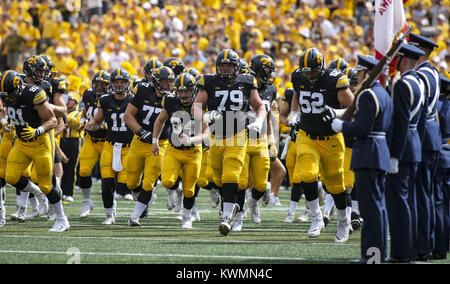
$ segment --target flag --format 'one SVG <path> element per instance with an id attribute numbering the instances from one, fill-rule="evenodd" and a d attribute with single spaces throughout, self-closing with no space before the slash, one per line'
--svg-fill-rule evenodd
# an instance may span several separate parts
<path id="1" fill-rule="evenodd" d="M 412 0 L 375 0 L 374 38 L 375 58 L 379 60 L 385 55 L 391 46 L 400 35 L 400 32 L 406 32 L 408 28 L 403 4 Z M 389 76 L 393 77 L 397 72 L 395 67 L 392 63 L 389 67 Z M 386 79 L 383 74 L 380 79 L 384 86 Z"/>

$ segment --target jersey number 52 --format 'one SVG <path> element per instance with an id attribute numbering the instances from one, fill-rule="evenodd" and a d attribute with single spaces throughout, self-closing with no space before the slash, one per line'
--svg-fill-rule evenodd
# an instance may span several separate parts
<path id="1" fill-rule="evenodd" d="M 323 106 L 324 102 L 323 95 L 320 93 L 314 92 L 300 91 L 299 101 L 301 108 L 302 113 L 307 113 L 307 114 L 311 113 L 315 114 L 320 113 L 323 111 Z"/>

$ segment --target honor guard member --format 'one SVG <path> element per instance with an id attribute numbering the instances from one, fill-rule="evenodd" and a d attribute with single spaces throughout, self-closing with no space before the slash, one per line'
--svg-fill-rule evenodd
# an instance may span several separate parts
<path id="1" fill-rule="evenodd" d="M 140 83 L 150 83 L 152 80 L 152 74 L 153 70 L 162 66 L 163 65 L 161 61 L 160 60 L 156 58 L 151 58 L 153 59 L 148 60 L 144 66 L 143 71 L 144 74 L 144 78 L 135 80 L 132 85 L 133 89 Z"/>
<path id="2" fill-rule="evenodd" d="M 175 76 L 177 76 L 182 73 L 183 73 L 185 68 L 185 64 L 181 60 L 177 58 L 172 57 L 167 59 L 166 59 L 163 64 L 163 66 L 166 66 L 172 69 L 174 73 Z"/>
<path id="3" fill-rule="evenodd" d="M 100 164 L 102 179 L 102 196 L 106 217 L 102 224 L 107 225 L 115 224 L 116 203 L 114 199 L 114 190 L 119 190 L 120 186 L 123 192 L 128 189 L 127 184 L 126 159 L 130 144 L 133 138 L 133 134 L 132 129 L 128 128 L 124 120 L 125 111 L 128 105 L 132 100 L 133 96 L 130 92 L 130 76 L 124 68 L 120 67 L 111 72 L 110 77 L 110 85 L 111 93 L 101 97 L 99 101 L 99 107 L 93 121 L 87 122 L 85 128 L 92 131 L 100 130 L 100 125 L 105 121 L 107 125 L 106 138 L 100 160 Z M 117 175 L 117 189 L 115 187 L 115 179 Z"/>
<path id="4" fill-rule="evenodd" d="M 64 213 L 60 195 L 52 186 L 53 144 L 52 142 L 53 136 L 48 132 L 56 126 L 56 117 L 49 105 L 45 91 L 38 86 L 34 85 L 24 84 L 22 79 L 18 73 L 9 69 L 0 76 L 0 90 L 5 97 L 5 101 L 8 108 L 8 116 L 10 124 L 14 126 L 18 138 L 15 142 L 8 156 L 6 174 L 6 182 L 16 187 L 24 186 L 24 190 L 37 195 L 42 191 L 47 197 L 56 214 L 56 221 L 50 232 L 62 232 L 67 230 L 71 227 Z M 31 163 L 35 164 L 36 176 L 39 188 L 21 175 L 24 171 Z"/>
<path id="5" fill-rule="evenodd" d="M 414 69 L 419 58 L 424 52 L 412 45 L 403 44 L 393 61 L 402 77 L 394 84 L 391 97 L 394 105 L 394 113 L 388 141 L 390 149 L 391 171 L 387 178 L 386 199 L 391 241 L 391 249 L 390 254 L 392 262 L 408 262 L 415 259 L 416 255 L 417 216 L 415 179 L 418 164 L 421 160 L 422 147 L 417 127 L 420 120 L 422 108 L 424 101 L 424 86 L 418 74 Z"/>
<path id="6" fill-rule="evenodd" d="M 258 202 L 269 189 L 267 185 L 270 166 L 270 158 L 277 156 L 277 147 L 274 136 L 272 132 L 272 125 L 270 120 L 271 114 L 271 104 L 276 97 L 277 89 L 273 84 L 275 69 L 275 64 L 272 58 L 266 55 L 257 55 L 251 58 L 249 73 L 255 77 L 257 84 L 259 94 L 265 108 L 267 115 L 262 128 L 261 133 L 248 131 L 248 142 L 244 165 L 240 178 L 239 185 L 239 192 L 237 202 L 240 208 L 236 215 L 234 225 L 232 231 L 241 231 L 242 227 L 242 218 L 245 213 L 244 209 L 245 193 L 249 183 L 249 178 L 251 178 L 253 188 L 251 192 L 251 196 L 248 200 L 248 205 L 251 212 L 251 219 L 255 224 L 259 224 L 261 220 L 260 212 Z M 249 124 L 255 122 L 255 113 L 250 107 L 247 115 Z"/>
<path id="7" fill-rule="evenodd" d="M 321 231 L 325 226 L 319 204 L 319 195 L 318 184 L 320 167 L 322 168 L 323 180 L 327 187 L 328 192 L 332 193 L 338 212 L 336 242 L 347 242 L 350 228 L 351 202 L 350 196 L 347 192 L 344 183 L 344 167 L 345 145 L 342 133 L 336 134 L 331 128 L 329 122 L 324 122 L 322 116 L 332 108 L 337 109 L 350 106 L 353 101 L 353 95 L 349 88 L 348 78 L 340 70 L 325 68 L 325 59 L 317 48 L 306 49 L 299 59 L 299 68 L 292 73 L 291 78 L 295 92 L 292 102 L 290 119 L 293 125 L 297 124 L 300 129 L 296 139 L 297 150 L 297 157 L 293 179 L 294 187 L 302 187 L 310 210 L 311 225 L 307 235 L 311 238 L 319 237 Z"/>
<path id="8" fill-rule="evenodd" d="M 132 141 L 128 157 L 127 164 L 128 177 L 127 178 L 127 185 L 133 192 L 140 191 L 134 210 L 128 222 L 128 226 L 140 226 L 139 219 L 142 214 L 146 209 L 152 197 L 154 187 L 157 180 L 161 173 L 161 167 L 168 142 L 169 132 L 168 124 L 163 130 L 158 142 L 160 147 L 160 156 L 155 156 L 152 152 L 152 139 L 155 120 L 163 109 L 162 102 L 165 95 L 172 94 L 175 77 L 173 71 L 164 65 L 152 71 L 152 81 L 147 83 L 142 83 L 137 86 L 136 95 L 128 106 L 124 118 L 128 126 L 135 134 Z M 140 190 L 140 186 L 142 174 L 145 175 L 141 186 L 143 190 Z"/>
<path id="9" fill-rule="evenodd" d="M 175 95 L 168 95 L 164 97 L 163 102 L 164 107 L 156 120 L 154 128 L 153 137 L 152 151 L 156 156 L 159 155 L 159 147 L 158 140 L 167 120 L 170 119 L 170 134 L 169 138 L 170 144 L 168 145 L 162 165 L 161 178 L 162 183 L 165 188 L 170 188 L 174 186 L 181 171 L 183 191 L 184 198 L 183 199 L 182 228 L 192 228 L 192 218 L 191 211 L 194 206 L 197 193 L 196 184 L 201 170 L 203 133 L 207 126 L 204 122 L 202 126 L 196 125 L 191 113 L 193 103 L 196 95 L 197 89 L 195 78 L 190 73 L 182 73 L 177 78 L 175 82 Z"/>
<path id="10" fill-rule="evenodd" d="M 435 240 L 433 250 L 433 259 L 446 259 L 449 251 L 450 225 L 450 207 L 449 209 L 450 201 L 450 147 L 449 143 L 450 135 L 450 80 L 440 74 L 441 94 L 437 103 L 438 117 L 441 132 L 442 142 L 442 148 L 440 152 L 436 173 L 434 198 L 435 204 L 435 215 L 436 219 L 435 224 Z"/>
<path id="11" fill-rule="evenodd" d="M 83 204 L 80 216 L 80 218 L 87 218 L 94 207 L 94 205 L 90 197 L 92 184 L 91 173 L 100 158 L 106 138 L 106 124 L 103 123 L 99 129 L 94 131 L 85 129 L 85 124 L 88 122 L 93 120 L 98 111 L 100 97 L 108 93 L 110 78 L 110 73 L 104 70 L 100 70 L 94 74 L 91 80 L 92 82 L 92 88 L 88 89 L 84 92 L 82 100 L 84 105 L 80 121 L 79 130 L 81 131 L 85 130 L 85 135 L 83 144 L 79 156 L 79 173 L 80 179 L 79 184 L 83 197 Z"/>
<path id="12" fill-rule="evenodd" d="M 391 170 L 389 150 L 386 139 L 386 133 L 390 128 L 393 112 L 393 105 L 389 95 L 377 80 L 369 88 L 362 91 L 356 99 L 356 107 L 355 118 L 353 122 L 344 122 L 337 118 L 333 119 L 331 126 L 335 132 L 341 132 L 347 137 L 356 137 L 353 147 L 351 161 L 351 167 L 355 174 L 355 187 L 360 189 L 358 193 L 358 200 L 360 204 L 361 215 L 364 221 L 362 226 L 361 239 L 361 257 L 360 262 L 365 263 L 372 255 L 371 248 L 377 248 L 380 253 L 380 261 L 384 261 L 387 256 L 387 247 L 388 225 L 385 198 L 385 186 L 386 174 Z M 378 60 L 364 55 L 358 55 L 357 80 L 362 81 L 370 70 L 378 64 Z"/>
<path id="13" fill-rule="evenodd" d="M 438 45 L 426 37 L 411 33 L 409 44 L 414 45 L 426 53 L 418 59 L 418 64 L 415 69 L 425 87 L 424 108 L 422 116 L 424 117 L 423 122 L 419 126 L 419 133 L 422 139 L 422 162 L 418 165 L 416 182 L 417 186 L 416 194 L 417 198 L 417 223 L 418 229 L 416 249 L 417 247 L 417 260 L 432 260 L 433 240 L 434 222 L 435 218 L 434 213 L 434 196 L 433 192 L 435 176 L 439 153 L 442 148 L 442 139 L 438 122 L 436 118 L 437 112 L 437 102 L 440 96 L 439 73 L 429 62 L 429 57 L 433 50 Z"/>
<path id="14" fill-rule="evenodd" d="M 265 109 L 257 90 L 256 78 L 248 74 L 239 74 L 239 58 L 236 52 L 231 49 L 225 49 L 219 53 L 216 59 L 216 74 L 206 75 L 198 81 L 199 91 L 193 109 L 193 115 L 196 120 L 204 121 L 210 125 L 211 137 L 211 143 L 207 162 L 212 166 L 212 180 L 218 187 L 222 187 L 223 209 L 219 231 L 224 235 L 229 234 L 234 222 L 234 215 L 239 209 L 235 204 L 237 199 L 239 179 L 244 163 L 247 147 L 245 127 L 245 115 L 249 104 L 256 112 L 256 121 L 246 127 L 250 130 L 260 132 L 266 116 Z M 207 107 L 208 112 L 204 113 Z"/>

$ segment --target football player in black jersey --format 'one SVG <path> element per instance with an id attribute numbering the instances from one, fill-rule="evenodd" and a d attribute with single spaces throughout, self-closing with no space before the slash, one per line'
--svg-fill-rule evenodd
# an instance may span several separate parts
<path id="1" fill-rule="evenodd" d="M 246 126 L 249 130 L 260 132 L 263 124 L 266 119 L 266 111 L 258 92 L 256 80 L 251 74 L 239 74 L 240 63 L 238 54 L 230 49 L 225 49 L 219 53 L 216 59 L 216 75 L 205 75 L 198 81 L 199 91 L 192 111 L 195 120 L 203 120 L 210 124 L 211 137 L 210 150 L 208 157 L 208 163 L 212 168 L 212 174 L 211 179 L 218 187 L 222 187 L 223 208 L 219 230 L 223 235 L 227 235 L 233 226 L 235 213 L 239 210 L 239 206 L 235 206 L 238 193 L 239 178 L 243 168 L 247 146 L 247 138 L 245 122 L 246 113 L 249 103 L 256 113 L 256 121 Z"/>
<path id="2" fill-rule="evenodd" d="M 257 81 L 258 91 L 268 117 L 264 121 L 262 132 L 260 133 L 248 131 L 248 142 L 244 166 L 240 176 L 239 187 L 239 194 L 237 200 L 240 210 L 236 215 L 233 231 L 240 231 L 242 228 L 242 219 L 244 212 L 245 191 L 248 187 L 250 177 L 253 187 L 248 203 L 251 213 L 251 218 L 254 223 L 259 224 L 261 219 L 258 202 L 263 196 L 269 188 L 267 184 L 270 165 L 270 159 L 277 157 L 277 147 L 274 134 L 272 133 L 271 110 L 271 105 L 277 94 L 277 88 L 272 84 L 274 79 L 275 65 L 273 59 L 266 55 L 256 55 L 251 60 L 249 69 L 249 73 L 253 75 Z M 249 109 L 248 114 L 249 123 L 253 123 L 255 119 L 253 110 Z"/>
<path id="3" fill-rule="evenodd" d="M 163 102 L 164 107 L 158 116 L 154 125 L 153 140 L 157 141 L 164 126 L 167 120 L 170 119 L 170 134 L 169 139 L 170 143 L 167 148 L 162 166 L 161 177 L 162 183 L 164 187 L 169 188 L 175 184 L 181 171 L 184 198 L 183 199 L 182 228 L 192 228 L 192 224 L 191 211 L 195 203 L 195 198 L 197 193 L 196 184 L 201 169 L 202 155 L 202 144 L 203 140 L 208 138 L 202 135 L 207 127 L 207 123 L 203 123 L 201 130 L 199 125 L 196 126 L 191 114 L 191 110 L 197 90 L 195 78 L 190 73 L 182 73 L 177 78 L 175 82 L 175 95 L 168 95 L 164 97 Z M 159 143 L 152 143 L 152 150 L 155 155 L 159 155 Z"/>
<path id="4" fill-rule="evenodd" d="M 128 174 L 127 183 L 128 187 L 134 191 L 140 186 L 142 173 L 144 177 L 139 195 L 136 202 L 135 208 L 128 222 L 129 226 L 140 226 L 139 219 L 151 200 L 155 184 L 161 172 L 162 159 L 164 158 L 169 136 L 168 127 L 165 127 L 158 142 L 160 150 L 160 156 L 155 156 L 152 152 L 152 134 L 156 118 L 162 110 L 162 101 L 164 96 L 172 93 L 175 77 L 173 71 L 168 67 L 162 66 L 153 70 L 151 82 L 138 84 L 134 98 L 128 106 L 124 118 L 127 125 L 135 134 L 130 148 L 127 165 Z"/>
<path id="5" fill-rule="evenodd" d="M 116 203 L 114 197 L 114 190 L 116 190 L 114 185 L 117 174 L 117 190 L 121 187 L 122 192 L 126 192 L 127 188 L 127 176 L 126 165 L 127 155 L 133 136 L 133 132 L 126 124 L 124 120 L 125 111 L 128 105 L 132 100 L 133 96 L 130 92 L 130 76 L 124 68 L 120 67 L 112 71 L 110 75 L 110 87 L 112 93 L 102 96 L 99 101 L 99 107 L 93 121 L 86 122 L 85 129 L 92 131 L 100 130 L 100 125 L 105 121 L 107 125 L 106 138 L 100 160 L 101 173 L 102 177 L 102 195 L 106 218 L 101 224 L 108 225 L 115 224 Z"/>
<path id="6" fill-rule="evenodd" d="M 160 60 L 156 58 L 151 58 L 153 59 L 148 60 L 144 66 L 143 70 L 144 76 L 144 78 L 140 79 L 134 80 L 132 85 L 133 89 L 140 83 L 150 83 L 152 80 L 152 74 L 153 70 L 162 66 L 163 65 L 161 61 Z"/>
<path id="7" fill-rule="evenodd" d="M 80 216 L 80 218 L 87 218 L 94 207 L 94 205 L 90 197 L 92 184 L 91 173 L 100 158 L 106 138 L 106 124 L 103 123 L 98 131 L 85 131 L 85 137 L 79 156 L 79 175 L 80 177 L 79 184 L 83 197 L 83 204 Z M 84 108 L 81 116 L 79 130 L 83 130 L 85 126 L 86 122 L 92 121 L 98 111 L 100 97 L 108 93 L 110 77 L 109 71 L 101 70 L 96 72 L 92 78 L 92 88 L 86 90 L 83 94 L 82 100 L 84 104 Z"/>
<path id="8" fill-rule="evenodd" d="M 290 119 L 294 124 L 298 124 L 299 130 L 296 140 L 297 159 L 292 181 L 295 188 L 302 187 L 310 210 L 311 225 L 307 235 L 311 238 L 318 237 L 325 226 L 319 204 L 318 192 L 319 170 L 322 166 L 322 177 L 328 191 L 333 195 L 338 213 L 338 227 L 335 242 L 344 242 L 348 240 L 350 225 L 351 199 L 345 188 L 343 173 L 345 146 L 342 134 L 335 134 L 330 125 L 322 119 L 325 114 L 340 108 L 350 106 L 353 101 L 353 94 L 349 88 L 349 82 L 347 77 L 337 69 L 325 69 L 325 59 L 317 48 L 308 48 L 299 59 L 299 68 L 292 73 L 291 80 L 295 91 L 291 107 L 291 115 Z M 343 110 L 338 113 L 343 114 Z"/>
<path id="9" fill-rule="evenodd" d="M 53 137 L 49 131 L 56 126 L 57 120 L 48 102 L 47 96 L 44 90 L 38 86 L 25 84 L 19 74 L 14 71 L 10 70 L 3 73 L 0 78 L 0 90 L 4 97 L 4 101 L 8 109 L 8 115 L 9 123 L 15 127 L 17 138 L 8 156 L 6 172 L 6 182 L 16 187 L 23 187 L 25 192 L 26 191 L 36 194 L 44 193 L 55 210 L 56 221 L 50 232 L 62 232 L 67 230 L 71 227 L 64 213 L 60 194 L 52 187 L 53 145 L 52 141 Z M 22 175 L 23 171 L 33 162 L 35 164 L 36 178 L 39 188 Z"/>

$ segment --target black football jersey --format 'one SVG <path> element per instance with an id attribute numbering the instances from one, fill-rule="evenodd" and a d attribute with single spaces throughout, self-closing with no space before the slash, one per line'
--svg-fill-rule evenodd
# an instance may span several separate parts
<path id="1" fill-rule="evenodd" d="M 213 75 L 204 75 L 197 83 L 200 88 L 206 90 L 208 97 L 208 101 L 207 105 L 208 111 L 217 110 L 222 112 L 223 116 L 220 120 L 215 122 L 210 128 L 212 134 L 219 138 L 231 137 L 245 129 L 246 125 L 246 113 L 248 109 L 251 91 L 253 89 L 257 89 L 256 79 L 251 74 L 239 74 L 235 80 L 230 82 L 222 80 L 215 74 Z"/>
<path id="2" fill-rule="evenodd" d="M 262 101 L 264 106 L 267 113 L 271 111 L 271 107 L 272 103 L 276 97 L 277 93 L 277 87 L 272 84 L 268 85 L 264 85 L 260 88 L 258 88 L 258 92 Z M 254 122 L 256 118 L 256 114 L 252 107 L 249 104 L 249 110 L 247 113 L 247 119 L 248 117 L 247 123 L 250 124 Z M 255 133 L 251 133 L 249 130 L 248 134 L 250 138 L 259 138 L 261 134 Z M 261 133 L 267 134 L 267 122 L 265 121 L 262 128 Z"/>
<path id="3" fill-rule="evenodd" d="M 67 83 L 64 79 L 50 78 L 51 90 L 51 95 L 49 99 L 50 103 L 54 104 L 54 95 L 57 93 L 66 94 L 67 87 Z M 64 99 L 67 103 L 68 97 Z"/>
<path id="4" fill-rule="evenodd" d="M 40 87 L 36 85 L 25 84 L 21 95 L 18 99 L 14 101 L 4 98 L 3 100 L 7 108 L 8 116 L 8 120 L 9 124 L 15 127 L 15 130 L 19 137 L 24 128 L 28 125 L 34 128 L 37 128 L 43 124 L 43 122 L 38 113 L 34 108 L 35 105 L 43 104 L 48 99 L 45 91 Z"/>
<path id="5" fill-rule="evenodd" d="M 82 100 L 84 104 L 84 107 L 86 110 L 85 114 L 88 121 L 94 120 L 94 118 L 98 111 L 99 103 L 98 97 L 92 89 L 88 89 L 83 93 L 83 97 Z M 96 131 L 92 131 L 84 130 L 89 133 L 90 136 L 99 139 L 105 139 L 106 137 L 106 128 L 102 128 Z"/>
<path id="6" fill-rule="evenodd" d="M 185 107 L 180 101 L 177 96 L 173 95 L 164 96 L 163 105 L 169 115 L 169 118 L 165 125 L 170 125 L 170 131 L 169 140 L 172 146 L 178 149 L 188 149 L 193 146 L 183 146 L 180 141 L 179 136 L 183 133 L 189 137 L 193 137 L 201 133 L 201 124 L 195 125 L 195 121 L 191 114 L 192 105 Z"/>
<path id="7" fill-rule="evenodd" d="M 134 134 L 132 130 L 127 126 L 124 120 L 124 115 L 127 107 L 133 98 L 133 95 L 129 94 L 122 100 L 117 100 L 114 96 L 114 94 L 108 94 L 101 97 L 99 101 L 100 107 L 102 108 L 104 116 L 104 120 L 108 126 L 106 133 L 106 140 L 112 143 L 117 143 L 130 144 L 133 138 Z"/>
<path id="8" fill-rule="evenodd" d="M 289 104 L 289 109 L 291 108 L 293 96 L 294 96 L 294 92 L 295 92 L 293 88 L 289 88 L 285 90 L 284 95 L 281 99 Z M 298 129 L 293 128 L 295 127 L 290 127 L 290 133 L 291 141 L 295 142 L 296 141 L 296 137 L 298 133 Z"/>
<path id="9" fill-rule="evenodd" d="M 148 131 L 153 131 L 153 127 L 157 117 L 162 110 L 163 106 L 162 105 L 163 97 L 156 96 L 155 88 L 151 84 L 147 83 L 140 83 L 137 87 L 135 96 L 131 102 L 138 110 L 136 117 L 136 119 L 143 128 Z M 166 124 L 161 134 L 160 139 L 168 139 L 169 135 L 169 126 L 170 125 Z"/>
<path id="10" fill-rule="evenodd" d="M 324 110 L 325 105 L 337 109 L 342 108 L 337 97 L 337 93 L 341 90 L 349 87 L 349 82 L 347 76 L 337 69 L 326 69 L 323 74 L 315 84 L 313 84 L 307 80 L 301 73 L 299 69 L 296 69 L 291 76 L 293 87 L 298 96 L 298 100 L 301 108 L 301 117 L 300 128 L 311 135 L 318 136 L 328 136 L 336 134 L 331 128 L 330 123 L 326 123 L 322 121 L 320 113 Z"/>
<path id="11" fill-rule="evenodd" d="M 53 97 L 52 92 L 53 92 L 52 88 L 52 84 L 49 82 L 45 80 L 42 80 L 40 84 L 36 84 L 40 87 L 46 92 L 47 98 L 50 103 L 53 103 Z M 25 78 L 28 77 L 24 74 L 20 74 L 21 77 L 24 81 L 25 83 Z M 34 85 L 36 85 L 35 83 Z"/>

